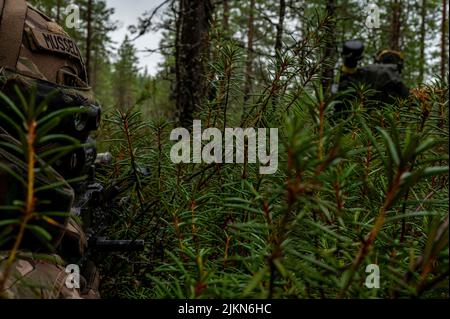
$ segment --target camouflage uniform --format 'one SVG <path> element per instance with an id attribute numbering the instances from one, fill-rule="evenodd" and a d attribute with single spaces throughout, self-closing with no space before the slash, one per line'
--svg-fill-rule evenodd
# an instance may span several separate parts
<path id="1" fill-rule="evenodd" d="M 81 299 L 79 290 L 74 288 L 71 289 L 66 286 L 66 282 L 68 274 L 66 273 L 63 261 L 59 256 L 53 255 L 46 255 L 40 256 L 35 254 L 22 252 L 17 257 L 12 267 L 13 271 L 8 278 L 5 285 L 5 291 L 0 292 L 0 298 L 15 299 L 54 299 L 58 298 L 71 299 Z M 2 269 L 6 263 L 8 252 L 0 253 L 0 276 Z"/>
<path id="2" fill-rule="evenodd" d="M 18 103 L 18 97 L 15 93 L 15 87 L 19 88 L 23 94 L 35 89 L 37 103 L 41 102 L 51 94 L 52 98 L 48 102 L 48 108 L 51 112 L 62 108 L 82 105 L 89 107 L 96 105 L 93 93 L 87 82 L 86 69 L 79 49 L 64 29 L 41 12 L 27 4 L 25 0 L 0 0 L 0 90 L 12 100 Z M 35 254 L 43 251 L 32 238 L 25 237 L 13 266 L 11 274 L 7 279 L 4 291 L 0 291 L 0 297 L 13 298 L 92 298 L 99 297 L 96 288 L 98 277 L 94 268 L 95 275 L 86 285 L 85 291 L 66 288 L 65 283 L 67 276 L 63 260 L 54 254 Z M 63 159 L 56 167 L 48 169 L 45 176 L 35 182 L 42 185 L 59 182 L 62 186 L 44 192 L 43 196 L 51 201 L 49 208 L 55 207 L 56 211 L 70 211 L 74 201 L 75 193 L 71 186 L 64 182 L 64 178 L 82 175 L 81 171 L 71 171 L 72 167 L 67 168 Z M 81 254 L 86 246 L 86 240 L 81 227 L 70 218 L 57 221 L 64 228 L 47 225 L 52 236 L 54 246 L 58 246 L 64 238 L 74 237 Z M 0 168 L 0 206 L 11 204 L 12 200 L 24 198 L 25 192 L 12 177 Z M 0 147 L 0 162 L 19 174 L 25 174 L 27 168 L 5 149 Z M 59 128 L 63 128 L 83 143 L 88 138 L 92 125 L 88 128 L 77 130 L 72 123 L 63 120 Z M 0 142 L 17 143 L 7 123 L 0 122 Z M 4 269 L 10 247 L 7 243 L 0 243 L 0 280 Z M 14 212 L 3 212 L 0 220 L 10 218 Z M 0 100 L 0 108 L 4 110 L 8 107 Z M 99 114 L 95 119 L 94 126 L 98 126 Z"/>

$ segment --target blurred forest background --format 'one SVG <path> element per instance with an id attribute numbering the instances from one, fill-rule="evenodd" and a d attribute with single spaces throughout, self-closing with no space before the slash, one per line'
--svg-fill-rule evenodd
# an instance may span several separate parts
<path id="1" fill-rule="evenodd" d="M 97 141 L 101 151 L 110 151 L 116 160 L 98 177 L 106 182 L 116 180 L 128 187 L 128 193 L 111 212 L 108 234 L 111 238 L 143 238 L 148 244 L 144 253 L 106 255 L 101 258 L 103 297 L 170 298 L 253 297 L 264 298 L 409 297 L 448 298 L 448 0 L 377 0 L 369 1 L 325 0 L 296 1 L 288 0 L 161 0 L 160 5 L 143 13 L 122 43 L 114 43 L 110 37 L 118 23 L 112 20 L 113 9 L 103 0 L 80 0 L 81 28 L 67 30 L 77 41 L 85 58 L 90 81 L 104 110 L 104 120 Z M 172 164 L 170 160 L 169 132 L 179 124 L 190 127 L 194 118 L 203 120 L 205 127 L 280 127 L 280 166 L 276 175 L 259 176 L 257 165 Z M 371 63 L 379 50 L 388 48 L 405 53 L 404 81 L 412 90 L 409 99 L 372 109 L 371 88 L 361 88 L 353 102 L 353 113 L 345 119 L 333 121 L 331 85 L 338 81 L 342 43 L 349 39 L 361 39 L 367 47 L 362 65 Z M 134 39 L 156 30 L 164 30 L 159 50 L 165 59 L 153 76 L 145 69 L 140 69 Z M 29 1 L 64 25 L 67 0 Z M 367 289 L 364 285 L 366 264 L 381 265 L 381 289 Z M 380 28 L 367 28 L 368 4 L 376 4 L 380 9 Z"/>
<path id="2" fill-rule="evenodd" d="M 232 43 L 238 49 L 243 69 L 242 75 L 245 87 L 240 98 L 242 102 L 270 80 L 268 66 L 278 51 L 282 53 L 299 47 L 308 36 L 320 37 L 327 64 L 319 72 L 335 79 L 338 75 L 340 50 L 345 40 L 362 39 L 366 47 L 365 58 L 361 64 L 371 63 L 379 50 L 386 49 L 401 51 L 405 54 L 404 80 L 410 88 L 425 82 L 429 82 L 436 76 L 444 78 L 448 65 L 448 18 L 442 9 L 448 6 L 448 1 L 431 0 L 417 1 L 398 0 L 386 1 L 294 1 L 290 0 L 278 1 L 163 1 L 155 8 L 149 8 L 130 30 L 130 35 L 121 43 L 114 43 L 110 36 L 120 23 L 111 19 L 115 8 L 109 8 L 106 1 L 30 0 L 36 6 L 63 25 L 66 19 L 65 9 L 71 2 L 80 6 L 81 24 L 79 29 L 67 29 L 68 33 L 75 38 L 83 53 L 89 72 L 89 78 L 98 98 L 105 107 L 129 107 L 138 103 L 146 116 L 173 116 L 189 102 L 180 101 L 184 87 L 179 87 L 189 82 L 191 76 L 197 85 L 189 89 L 193 95 L 209 82 L 206 73 L 197 68 L 215 61 L 221 46 Z M 133 39 L 156 30 L 164 30 L 164 37 L 158 50 L 165 58 L 156 75 L 150 77 L 147 70 L 138 68 L 138 60 Z M 366 21 L 373 3 L 380 8 L 380 28 L 367 29 Z M 202 63 L 187 63 L 182 59 L 196 58 L 188 54 L 209 52 Z M 205 42 L 194 52 L 189 52 L 189 44 L 199 39 Z M 324 23 L 322 30 L 313 30 L 319 23 Z M 326 22 L 324 16 L 330 17 Z"/>

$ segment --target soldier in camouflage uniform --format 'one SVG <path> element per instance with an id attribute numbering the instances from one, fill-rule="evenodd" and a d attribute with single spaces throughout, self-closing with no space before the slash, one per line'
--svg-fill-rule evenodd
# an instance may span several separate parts
<path id="1" fill-rule="evenodd" d="M 0 0 L 0 91 L 17 103 L 19 100 L 14 88 L 18 87 L 24 95 L 32 91 L 36 96 L 37 104 L 50 96 L 47 107 L 52 111 L 68 107 L 85 107 L 89 109 L 87 118 L 64 122 L 56 129 L 64 129 L 67 134 L 73 136 L 83 143 L 87 140 L 90 132 L 97 129 L 100 118 L 100 109 L 96 105 L 92 91 L 87 82 L 86 69 L 78 47 L 61 26 L 57 24 L 41 12 L 27 4 L 25 0 Z M 11 245 L 0 242 L 0 281 L 4 281 L 3 289 L 0 293 L 0 298 L 97 298 L 98 276 L 94 267 L 89 278 L 81 289 L 71 289 L 66 286 L 67 275 L 64 261 L 52 252 L 47 252 L 31 238 L 25 238 L 7 278 L 2 278 Z M 43 185 L 58 182 L 60 186 L 45 192 L 43 199 L 51 202 L 48 208 L 54 211 L 71 211 L 76 195 L 72 186 L 65 182 L 64 178 L 80 176 L 85 173 L 82 169 L 89 157 L 74 153 L 57 163 L 57 167 L 49 168 L 46 172 L 46 180 L 38 181 Z M 26 174 L 26 167 L 6 149 L 0 145 L 0 206 L 11 205 L 13 200 L 22 200 L 25 192 L 3 167 L 8 167 L 18 174 Z M 66 218 L 58 222 L 65 228 L 57 227 L 48 230 L 53 236 L 53 246 L 58 247 L 67 237 L 77 243 L 80 256 L 86 247 L 86 239 L 80 226 L 71 218 Z M 18 143 L 12 129 L 0 119 L 0 142 Z M 2 231 L 2 219 L 8 218 L 13 212 L 0 211 L 0 235 Z M 8 106 L 0 99 L 0 110 L 7 112 Z"/>
<path id="2" fill-rule="evenodd" d="M 346 92 L 349 88 L 354 88 L 363 85 L 376 91 L 372 98 L 380 107 L 384 103 L 392 104 L 396 98 L 407 98 L 409 94 L 409 90 L 402 81 L 401 74 L 404 58 L 401 52 L 390 50 L 384 50 L 379 52 L 375 59 L 375 63 L 362 67 L 358 67 L 358 62 L 363 58 L 364 47 L 363 43 L 357 40 L 352 40 L 344 42 L 342 54 L 344 62 L 341 68 L 340 77 L 337 92 Z M 348 102 L 352 99 L 352 94 L 348 94 L 340 98 L 342 102 L 337 104 L 335 110 L 339 113 L 348 109 Z"/>

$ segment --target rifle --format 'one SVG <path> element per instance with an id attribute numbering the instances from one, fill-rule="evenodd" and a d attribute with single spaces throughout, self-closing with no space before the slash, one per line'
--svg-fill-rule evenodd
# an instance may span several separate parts
<path id="1" fill-rule="evenodd" d="M 100 153 L 95 156 L 95 160 L 90 162 L 86 160 L 85 165 L 87 168 L 87 179 L 81 183 L 77 183 L 74 187 L 76 195 L 75 203 L 72 209 L 72 214 L 79 219 L 82 225 L 82 230 L 85 236 L 85 244 L 87 244 L 87 249 L 83 250 L 81 255 L 76 253 L 75 249 L 79 251 L 80 241 L 78 237 L 77 243 L 71 243 L 72 248 L 67 249 L 68 245 L 62 245 L 63 255 L 67 256 L 66 259 L 74 261 L 83 269 L 96 254 L 104 252 L 128 252 L 143 251 L 145 246 L 145 241 L 136 239 L 130 240 L 112 240 L 102 235 L 107 225 L 106 222 L 110 219 L 109 212 L 119 205 L 118 200 L 123 191 L 114 181 L 109 185 L 104 185 L 96 179 L 96 170 L 109 164 L 113 161 L 110 153 Z M 87 154 L 95 153 L 95 145 L 91 143 L 86 146 L 84 152 Z M 85 155 L 85 159 L 94 157 Z M 78 255 L 78 260 L 73 257 Z"/>

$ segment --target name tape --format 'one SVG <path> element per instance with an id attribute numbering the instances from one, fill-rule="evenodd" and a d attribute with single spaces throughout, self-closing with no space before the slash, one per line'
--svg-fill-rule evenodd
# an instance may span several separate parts
<path id="1" fill-rule="evenodd" d="M 63 54 L 69 55 L 81 61 L 81 55 L 79 50 L 74 41 L 68 37 L 59 34 L 43 32 L 38 30 L 32 29 L 32 33 L 35 41 L 38 47 L 42 49 Z"/>

